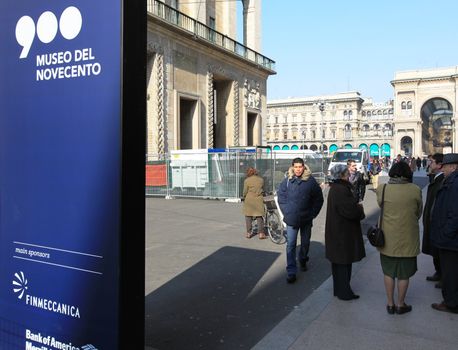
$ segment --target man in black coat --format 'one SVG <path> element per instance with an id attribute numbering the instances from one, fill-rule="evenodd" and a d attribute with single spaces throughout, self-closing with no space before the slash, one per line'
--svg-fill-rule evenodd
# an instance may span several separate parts
<path id="1" fill-rule="evenodd" d="M 429 281 L 439 282 L 441 278 L 441 274 L 439 254 L 439 250 L 431 245 L 430 229 L 431 223 L 431 213 L 434 201 L 435 201 L 437 193 L 441 187 L 444 180 L 444 175 L 442 171 L 442 162 L 444 157 L 442 153 L 437 153 L 431 156 L 430 171 L 432 175 L 432 180 L 428 187 L 426 199 L 423 214 L 423 229 L 422 252 L 432 256 L 435 269 L 435 273 L 433 275 L 425 277 Z"/>
<path id="2" fill-rule="evenodd" d="M 366 188 L 366 182 L 362 173 L 357 170 L 357 166 L 355 160 L 351 159 L 347 160 L 347 167 L 349 171 L 350 175 L 349 181 L 352 186 L 352 191 L 358 202 L 362 202 L 364 199 Z"/>
<path id="3" fill-rule="evenodd" d="M 278 195 L 278 202 L 286 224 L 287 224 L 287 242 L 286 246 L 287 264 L 287 283 L 294 283 L 296 280 L 297 267 L 296 260 L 296 248 L 298 231 L 300 231 L 301 243 L 299 253 L 299 262 L 303 271 L 307 270 L 308 253 L 310 244 L 312 221 L 319 213 L 324 201 L 322 191 L 315 179 L 311 174 L 310 170 L 304 163 L 303 158 L 295 158 L 292 162 L 292 167 L 288 170 L 288 175 L 279 186 Z"/>
<path id="4" fill-rule="evenodd" d="M 431 241 L 432 245 L 439 249 L 439 254 L 441 269 L 441 277 L 443 301 L 439 303 L 432 303 L 432 308 L 436 310 L 454 313 L 458 313 L 458 274 L 456 271 L 458 264 L 458 206 L 455 199 L 458 198 L 458 152 L 444 155 L 442 167 L 445 177 L 443 184 L 440 190 L 438 191 L 432 212 L 431 229 Z"/>

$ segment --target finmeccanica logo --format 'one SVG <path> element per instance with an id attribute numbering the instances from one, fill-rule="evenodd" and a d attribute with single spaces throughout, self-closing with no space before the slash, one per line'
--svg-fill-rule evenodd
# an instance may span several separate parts
<path id="1" fill-rule="evenodd" d="M 12 283 L 13 287 L 13 292 L 17 294 L 19 299 L 24 300 L 25 304 L 33 307 L 42 309 L 47 311 L 61 314 L 76 318 L 80 318 L 80 311 L 78 307 L 73 305 L 63 303 L 52 300 L 47 298 L 39 297 L 25 293 L 28 289 L 28 281 L 23 271 L 15 272 Z"/>
<path id="2" fill-rule="evenodd" d="M 17 273 L 14 274 L 14 278 L 12 282 L 13 286 L 13 292 L 18 294 L 18 299 L 22 299 L 26 290 L 28 289 L 28 285 L 27 287 L 28 282 L 23 272 L 21 271 Z"/>
<path id="3" fill-rule="evenodd" d="M 71 40 L 77 37 L 81 30 L 82 26 L 82 15 L 78 8 L 70 6 L 63 11 L 58 22 L 56 15 L 50 11 L 45 11 L 40 15 L 36 24 L 30 16 L 23 16 L 17 21 L 15 33 L 17 42 L 22 48 L 19 58 L 27 58 L 27 57 L 36 35 L 42 43 L 47 44 L 51 43 L 57 35 L 58 30 L 65 39 Z"/>

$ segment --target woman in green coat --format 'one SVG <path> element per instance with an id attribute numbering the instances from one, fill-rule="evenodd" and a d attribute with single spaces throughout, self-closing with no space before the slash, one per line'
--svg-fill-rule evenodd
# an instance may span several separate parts
<path id="1" fill-rule="evenodd" d="M 417 256 L 420 252 L 419 225 L 418 221 L 422 213 L 422 199 L 420 187 L 411 183 L 413 174 L 408 164 L 404 162 L 398 162 L 393 165 L 389 172 L 390 178 L 387 185 L 379 186 L 377 190 L 377 196 L 378 206 L 382 205 L 383 188 L 385 187 L 382 227 L 385 237 L 385 245 L 379 249 L 381 264 L 384 276 L 384 281 L 387 297 L 387 313 L 392 314 L 403 314 L 412 310 L 412 306 L 405 304 L 405 298 L 409 283 L 409 278 L 413 276 L 417 270 Z M 397 286 L 398 294 L 397 302 L 395 306 L 394 299 L 395 279 L 397 279 Z"/>
<path id="2" fill-rule="evenodd" d="M 263 189 L 264 182 L 263 178 L 259 176 L 255 168 L 251 167 L 247 169 L 247 177 L 244 182 L 243 195 L 244 201 L 243 208 L 243 212 L 245 216 L 246 226 L 246 238 L 250 238 L 253 236 L 252 229 L 252 221 L 254 217 L 257 221 L 259 239 L 265 239 L 266 237 L 264 230 L 264 222 L 263 218 L 264 214 Z"/>

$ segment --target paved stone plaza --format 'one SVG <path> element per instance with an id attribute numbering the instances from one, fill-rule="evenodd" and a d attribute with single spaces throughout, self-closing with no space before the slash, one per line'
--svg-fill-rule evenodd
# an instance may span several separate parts
<path id="1" fill-rule="evenodd" d="M 412 280 L 407 299 L 415 308 L 412 314 L 388 318 L 385 309 L 385 295 L 381 270 L 375 249 L 366 244 L 367 257 L 354 268 L 353 289 L 362 296 L 359 301 L 343 302 L 332 297 L 332 282 L 330 278 L 330 264 L 324 257 L 324 230 L 325 208 L 320 214 L 313 227 L 309 272 L 299 272 L 297 284 L 287 285 L 285 281 L 285 245 L 278 246 L 268 240 L 244 239 L 244 219 L 241 213 L 241 204 L 209 200 L 147 198 L 146 274 L 146 346 L 150 349 L 296 349 L 350 348 L 365 349 L 371 347 L 383 349 L 392 344 L 402 347 L 426 349 L 437 343 L 439 349 L 453 349 L 458 339 L 455 331 L 458 324 L 458 316 L 439 313 L 430 308 L 430 303 L 440 301 L 440 291 L 424 279 L 433 269 L 429 257 L 421 255 L 419 259 L 419 271 Z M 365 202 L 366 218 L 363 223 L 363 230 L 377 219 L 375 196 L 369 184 Z M 417 176 L 414 181 L 422 187 L 426 185 L 427 177 Z M 433 321 L 430 333 L 427 327 Z"/>

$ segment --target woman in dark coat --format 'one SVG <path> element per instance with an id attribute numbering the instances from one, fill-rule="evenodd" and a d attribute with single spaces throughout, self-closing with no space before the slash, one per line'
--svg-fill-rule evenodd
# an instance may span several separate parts
<path id="1" fill-rule="evenodd" d="M 325 232 L 325 237 L 326 257 L 332 264 L 332 270 L 334 290 L 334 295 L 343 300 L 350 300 L 360 298 L 351 289 L 350 283 L 352 267 L 352 263 L 359 261 L 365 257 L 365 251 L 360 222 L 365 216 L 363 207 L 357 200 L 352 193 L 351 185 L 348 180 L 349 176 L 349 172 L 346 166 L 338 164 L 331 169 L 331 182 L 328 196 Z"/>

